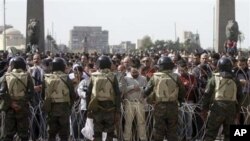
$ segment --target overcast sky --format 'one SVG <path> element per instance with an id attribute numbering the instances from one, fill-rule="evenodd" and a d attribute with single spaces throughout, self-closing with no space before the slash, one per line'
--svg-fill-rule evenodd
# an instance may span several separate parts
<path id="1" fill-rule="evenodd" d="M 75 26 L 102 26 L 102 28 L 109 31 L 109 45 L 118 44 L 122 41 L 131 41 L 136 43 L 137 39 L 141 38 L 145 35 L 151 36 L 153 40 L 160 39 L 168 40 L 167 39 L 175 40 L 175 35 L 174 24 L 176 22 L 177 36 L 182 36 L 182 32 L 185 30 L 200 34 L 201 45 L 204 47 L 212 47 L 213 43 L 213 9 L 216 3 L 216 0 L 44 0 L 45 12 L 45 34 L 49 31 L 52 32 L 52 26 L 54 30 L 54 35 L 58 43 L 63 43 L 68 45 L 69 37 L 69 31 Z M 6 0 L 6 23 L 12 25 L 23 33 L 25 33 L 26 15 L 26 0 Z M 250 0 L 236 0 L 236 20 L 238 21 L 240 30 L 245 34 L 245 40 L 241 45 L 245 47 L 250 47 Z M 3 24 L 3 0 L 0 0 L 0 24 Z"/>

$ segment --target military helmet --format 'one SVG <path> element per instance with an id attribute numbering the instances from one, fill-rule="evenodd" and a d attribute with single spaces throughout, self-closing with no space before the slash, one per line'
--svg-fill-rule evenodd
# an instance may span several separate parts
<path id="1" fill-rule="evenodd" d="M 17 57 L 14 57 L 11 59 L 9 64 L 11 68 L 11 70 L 14 69 L 19 69 L 26 70 L 26 61 L 24 60 L 25 59 L 19 56 L 15 56 Z"/>
<path id="2" fill-rule="evenodd" d="M 230 59 L 226 57 L 223 57 L 218 61 L 217 66 L 220 72 L 231 72 L 233 68 L 233 65 Z"/>
<path id="3" fill-rule="evenodd" d="M 100 56 L 97 60 L 97 67 L 100 69 L 110 69 L 111 67 L 112 62 L 110 58 L 107 56 L 104 55 Z"/>
<path id="4" fill-rule="evenodd" d="M 160 57 L 157 63 L 157 64 L 159 67 L 159 69 L 160 71 L 165 70 L 172 70 L 174 68 L 174 64 L 171 59 L 172 58 L 170 58 L 166 56 L 162 56 L 161 59 Z"/>
<path id="5" fill-rule="evenodd" d="M 52 71 L 63 71 L 64 72 L 66 67 L 66 63 L 64 59 L 60 57 L 55 57 L 52 62 Z"/>

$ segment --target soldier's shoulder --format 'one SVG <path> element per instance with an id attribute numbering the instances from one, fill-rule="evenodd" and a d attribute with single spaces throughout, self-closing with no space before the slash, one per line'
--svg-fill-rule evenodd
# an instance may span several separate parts
<path id="1" fill-rule="evenodd" d="M 216 72 L 212 73 L 212 76 L 220 76 L 220 73 L 219 72 Z"/>
<path id="2" fill-rule="evenodd" d="M 0 83 L 3 82 L 6 78 L 5 77 L 7 76 L 3 75 L 4 76 L 0 77 Z"/>
<path id="3" fill-rule="evenodd" d="M 146 80 L 147 82 L 147 78 L 145 76 L 141 75 L 138 76 L 143 80 Z"/>
<path id="4" fill-rule="evenodd" d="M 132 77 L 126 76 L 124 78 L 126 81 L 131 80 L 132 80 Z"/>
<path id="5" fill-rule="evenodd" d="M 102 74 L 103 73 L 96 71 L 98 72 L 94 72 L 90 75 L 93 76 L 97 76 Z"/>
<path id="6" fill-rule="evenodd" d="M 152 75 L 155 76 L 160 76 L 165 74 L 162 72 L 156 72 Z"/>
<path id="7" fill-rule="evenodd" d="M 53 74 L 44 74 L 45 77 L 49 77 L 53 76 Z"/>

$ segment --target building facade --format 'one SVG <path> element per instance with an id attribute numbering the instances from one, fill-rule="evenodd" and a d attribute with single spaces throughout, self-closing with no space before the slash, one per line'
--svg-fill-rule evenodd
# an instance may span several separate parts
<path id="1" fill-rule="evenodd" d="M 13 47 L 19 50 L 20 50 L 24 51 L 25 49 L 25 39 L 24 37 L 19 30 L 13 28 L 9 28 L 5 30 L 6 37 L 5 42 L 6 40 L 6 49 L 11 48 L 9 47 Z M 3 35 L 1 32 L 0 37 L 0 50 L 4 50 L 3 44 L 4 38 L 3 40 Z"/>
<path id="2" fill-rule="evenodd" d="M 91 53 L 93 52 L 104 53 L 108 53 L 109 51 L 109 41 L 108 43 L 109 37 L 109 32 L 106 30 L 102 30 L 102 27 L 97 27 L 99 26 L 94 27 L 86 26 L 74 26 L 72 30 L 70 32 L 70 36 L 69 47 L 72 52 L 87 52 Z"/>
<path id="3" fill-rule="evenodd" d="M 200 38 L 198 33 L 195 34 L 190 31 L 185 31 L 184 30 L 183 35 L 181 39 L 181 42 L 186 42 L 187 41 L 191 43 L 196 43 L 194 44 L 200 45 Z"/>
<path id="4" fill-rule="evenodd" d="M 117 53 L 121 54 L 130 52 L 131 51 L 136 49 L 136 45 L 130 41 L 124 41 L 122 42 L 118 45 L 111 45 L 110 48 L 110 53 Z"/>

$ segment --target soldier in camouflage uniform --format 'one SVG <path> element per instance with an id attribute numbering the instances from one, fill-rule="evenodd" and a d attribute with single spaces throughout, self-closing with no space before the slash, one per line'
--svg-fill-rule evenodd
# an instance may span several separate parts
<path id="1" fill-rule="evenodd" d="M 2 99 L 4 99 L 4 106 L 3 110 L 6 112 L 5 123 L 5 136 L 3 140 L 6 141 L 13 141 L 13 138 L 16 132 L 21 139 L 21 141 L 28 141 L 29 137 L 29 132 L 28 134 L 29 126 L 29 104 L 27 103 L 31 102 L 33 93 L 34 93 L 34 88 L 31 76 L 27 73 L 26 68 L 26 64 L 24 59 L 20 57 L 15 57 L 11 59 L 10 64 L 10 68 L 11 72 L 7 72 L 3 77 L 4 77 L 2 83 L 1 81 L 0 94 Z"/>
<path id="2" fill-rule="evenodd" d="M 215 140 L 219 130 L 220 126 L 223 125 L 224 139 L 225 141 L 229 141 L 229 125 L 234 123 L 234 120 L 236 116 L 236 113 L 238 113 L 240 109 L 240 104 L 236 103 L 241 103 L 243 96 L 241 90 L 241 86 L 238 80 L 237 80 L 232 72 L 232 65 L 231 60 L 225 57 L 221 58 L 218 62 L 218 67 L 219 73 L 215 73 L 212 78 L 208 81 L 206 88 L 204 97 L 202 101 L 202 115 L 205 120 L 207 113 L 208 109 L 210 112 L 207 123 L 205 134 L 204 141 L 213 141 Z"/>
<path id="3" fill-rule="evenodd" d="M 120 94 L 118 81 L 115 75 L 110 71 L 111 65 L 111 61 L 109 57 L 105 56 L 100 56 L 97 61 L 97 65 L 99 70 L 96 72 L 91 74 L 90 84 L 88 88 L 87 96 L 89 96 L 88 101 L 88 117 L 89 117 L 93 118 L 94 128 L 94 135 L 95 141 L 102 141 L 102 132 L 107 132 L 107 141 L 111 141 L 114 136 L 115 124 L 117 120 L 116 118 L 119 117 L 120 109 L 121 98 Z"/>
<path id="4" fill-rule="evenodd" d="M 164 139 L 164 135 L 169 141 L 177 141 L 177 133 L 178 111 L 178 100 L 180 105 L 184 100 L 184 87 L 179 79 L 178 75 L 173 73 L 172 71 L 174 67 L 174 64 L 169 57 L 163 56 L 165 57 L 161 57 L 158 61 L 159 68 L 159 72 L 154 73 L 153 77 L 152 77 L 148 83 L 146 88 L 145 89 L 145 95 L 148 96 L 148 102 L 152 104 L 154 104 L 154 114 L 153 114 L 155 122 L 154 121 L 153 137 L 154 141 L 161 141 Z"/>
<path id="5" fill-rule="evenodd" d="M 56 140 L 56 136 L 58 133 L 61 140 L 62 141 L 67 141 L 69 137 L 69 133 L 70 129 L 69 124 L 69 119 L 71 108 L 71 106 L 73 102 L 76 98 L 73 87 L 73 85 L 67 74 L 64 73 L 66 66 L 64 59 L 57 57 L 52 62 L 52 74 L 45 74 L 45 98 L 44 107 L 45 111 L 48 115 L 48 120 L 47 120 L 49 128 L 49 141 L 54 141 Z"/>

